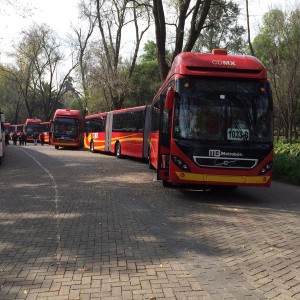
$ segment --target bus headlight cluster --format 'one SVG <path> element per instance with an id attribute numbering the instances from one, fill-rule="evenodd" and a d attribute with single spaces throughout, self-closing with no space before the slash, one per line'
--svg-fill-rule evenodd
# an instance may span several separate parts
<path id="1" fill-rule="evenodd" d="M 262 168 L 259 173 L 261 175 L 263 175 L 267 173 L 272 169 L 272 165 L 273 165 L 272 161 L 271 161 Z"/>
<path id="2" fill-rule="evenodd" d="M 180 158 L 176 156 L 172 156 L 172 160 L 176 165 L 177 166 L 181 169 L 185 171 L 191 172 L 190 171 L 190 169 L 188 165 Z"/>

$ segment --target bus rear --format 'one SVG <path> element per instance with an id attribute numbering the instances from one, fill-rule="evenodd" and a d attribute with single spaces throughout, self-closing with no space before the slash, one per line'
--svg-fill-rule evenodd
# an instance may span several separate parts
<path id="1" fill-rule="evenodd" d="M 53 121 L 51 123 L 51 144 L 55 146 L 55 149 L 59 149 L 59 147 L 65 147 L 80 148 L 82 143 L 83 124 L 79 110 L 57 109 L 54 115 Z"/>
<path id="2" fill-rule="evenodd" d="M 165 186 L 187 184 L 213 186 L 217 185 L 230 186 L 270 186 L 272 174 L 273 148 L 273 111 L 271 91 L 267 78 L 265 68 L 256 58 L 249 56 L 227 55 L 226 50 L 215 50 L 212 54 L 182 53 L 175 59 L 165 83 L 157 95 L 152 105 L 152 127 L 150 141 L 150 164 L 157 169 L 158 179 L 162 179 Z"/>

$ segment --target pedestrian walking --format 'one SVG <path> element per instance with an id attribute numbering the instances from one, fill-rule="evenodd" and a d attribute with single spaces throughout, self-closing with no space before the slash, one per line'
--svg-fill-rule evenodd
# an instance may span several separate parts
<path id="1" fill-rule="evenodd" d="M 34 145 L 37 145 L 37 140 L 39 135 L 38 132 L 35 132 L 33 133 Z"/>
<path id="2" fill-rule="evenodd" d="M 25 131 L 24 133 L 23 131 L 21 135 L 22 145 L 26 145 L 26 141 L 27 135 L 26 136 Z"/>
<path id="3" fill-rule="evenodd" d="M 12 138 L 14 146 L 15 145 L 17 145 L 17 140 L 18 138 L 16 133 L 13 133 Z"/>
<path id="4" fill-rule="evenodd" d="M 40 134 L 40 142 L 43 147 L 45 140 L 45 136 L 43 132 Z"/>
<path id="5" fill-rule="evenodd" d="M 8 131 L 5 135 L 5 145 L 8 146 L 9 144 L 10 137 Z"/>

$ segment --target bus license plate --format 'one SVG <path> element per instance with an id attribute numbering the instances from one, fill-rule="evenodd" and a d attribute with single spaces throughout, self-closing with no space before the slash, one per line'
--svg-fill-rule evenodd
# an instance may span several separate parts
<path id="1" fill-rule="evenodd" d="M 246 129 L 228 128 L 227 131 L 227 140 L 249 140 L 249 131 L 250 130 Z"/>

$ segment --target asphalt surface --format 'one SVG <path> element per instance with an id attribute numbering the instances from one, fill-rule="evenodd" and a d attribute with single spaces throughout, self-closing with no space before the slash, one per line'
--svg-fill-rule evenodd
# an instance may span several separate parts
<path id="1" fill-rule="evenodd" d="M 146 163 L 131 159 L 118 159 L 112 156 L 80 150 L 56 149 L 53 146 L 29 145 L 23 146 L 9 146 L 0 168 L 0 300 L 9 299 L 153 299 L 300 299 L 300 188 L 274 182 L 271 188 L 258 188 L 242 187 L 233 192 L 215 191 L 192 191 L 163 188 L 161 182 L 155 180 L 155 171 L 149 169 Z"/>

